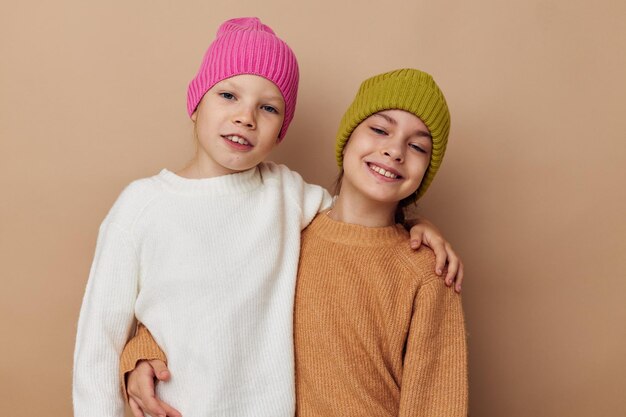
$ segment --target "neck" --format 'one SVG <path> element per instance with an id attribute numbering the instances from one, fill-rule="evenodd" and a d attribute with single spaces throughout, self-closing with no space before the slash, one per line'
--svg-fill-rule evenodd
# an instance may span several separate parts
<path id="1" fill-rule="evenodd" d="M 196 154 L 196 156 L 182 169 L 176 172 L 176 174 L 182 177 L 192 179 L 199 179 L 216 177 L 230 174 L 238 172 L 223 167 L 219 167 L 212 161 L 207 160 L 200 155 Z"/>
<path id="2" fill-rule="evenodd" d="M 383 203 L 367 199 L 360 195 L 351 195 L 351 193 L 345 192 L 342 188 L 329 215 L 333 220 L 370 227 L 383 227 L 390 226 L 395 224 L 395 214 L 397 203 Z"/>

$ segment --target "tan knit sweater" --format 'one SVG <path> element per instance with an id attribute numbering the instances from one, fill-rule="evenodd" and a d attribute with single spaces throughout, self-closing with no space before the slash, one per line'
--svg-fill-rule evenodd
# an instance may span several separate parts
<path id="1" fill-rule="evenodd" d="M 458 417 L 467 415 L 467 377 L 465 331 L 460 296 L 446 286 L 434 273 L 434 254 L 425 247 L 416 253 L 409 248 L 407 232 L 399 225 L 382 228 L 370 228 L 333 221 L 326 214 L 320 214 L 303 233 L 301 254 L 296 289 L 294 320 L 297 413 L 299 417 L 325 416 L 383 416 Z M 137 337 L 128 344 L 122 358 L 122 373 L 131 370 L 138 359 L 166 358 L 144 327 L 140 328 Z"/>

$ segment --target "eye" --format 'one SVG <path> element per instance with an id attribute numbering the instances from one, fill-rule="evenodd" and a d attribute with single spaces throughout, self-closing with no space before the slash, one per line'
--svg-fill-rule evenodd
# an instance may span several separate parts
<path id="1" fill-rule="evenodd" d="M 370 128 L 374 133 L 378 135 L 382 135 L 386 136 L 387 134 L 388 133 L 384 130 L 379 128 L 374 127 L 370 127 Z"/>
<path id="2" fill-rule="evenodd" d="M 232 93 L 226 92 L 221 92 L 223 93 L 219 93 L 219 95 L 227 100 L 234 100 L 235 98 L 235 97 Z"/>
<path id="3" fill-rule="evenodd" d="M 409 148 L 410 147 L 416 151 L 426 154 L 427 152 L 426 150 L 418 145 L 413 143 L 414 144 L 409 144 Z"/>
<path id="4" fill-rule="evenodd" d="M 260 107 L 262 108 L 262 109 L 270 113 L 278 114 L 279 113 L 277 109 L 275 107 L 268 105 L 264 105 Z"/>

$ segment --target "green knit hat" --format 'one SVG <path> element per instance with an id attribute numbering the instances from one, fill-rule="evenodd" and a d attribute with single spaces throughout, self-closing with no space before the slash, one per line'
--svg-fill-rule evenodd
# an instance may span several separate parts
<path id="1" fill-rule="evenodd" d="M 364 120 L 373 114 L 386 110 L 397 109 L 409 112 L 419 117 L 429 130 L 432 137 L 432 149 L 430 163 L 419 187 L 414 196 L 417 201 L 427 190 L 442 162 L 446 147 L 450 126 L 450 114 L 443 94 L 433 79 L 431 75 L 416 69 L 400 69 L 371 77 L 364 81 L 361 85 L 354 100 L 342 118 L 337 135 L 336 148 L 336 155 L 338 166 L 342 169 L 343 155 L 343 150 L 354 129 Z"/>

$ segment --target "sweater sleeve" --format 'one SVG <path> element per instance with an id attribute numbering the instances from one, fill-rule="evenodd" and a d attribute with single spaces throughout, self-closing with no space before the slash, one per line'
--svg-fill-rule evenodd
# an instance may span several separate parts
<path id="1" fill-rule="evenodd" d="M 73 388 L 74 417 L 122 417 L 124 413 L 124 401 L 121 390 L 118 371 L 120 354 L 133 326 L 134 320 L 134 307 L 138 289 L 138 263 L 135 248 L 129 234 L 120 226 L 105 220 L 101 226 L 96 246 L 96 250 L 80 312 L 74 357 Z"/>
<path id="2" fill-rule="evenodd" d="M 148 329 L 144 325 L 140 323 L 135 335 L 125 346 L 120 359 L 120 377 L 122 385 L 122 391 L 125 396 L 127 391 L 125 383 L 126 379 L 126 374 L 134 370 L 138 362 L 142 360 L 160 360 L 167 363 L 166 356 L 152 336 Z"/>
<path id="3" fill-rule="evenodd" d="M 433 278 L 421 287 L 414 301 L 412 318 L 404 357 L 399 417 L 467 417 L 467 368 L 465 330 L 460 296 L 446 286 L 441 278 Z"/>

